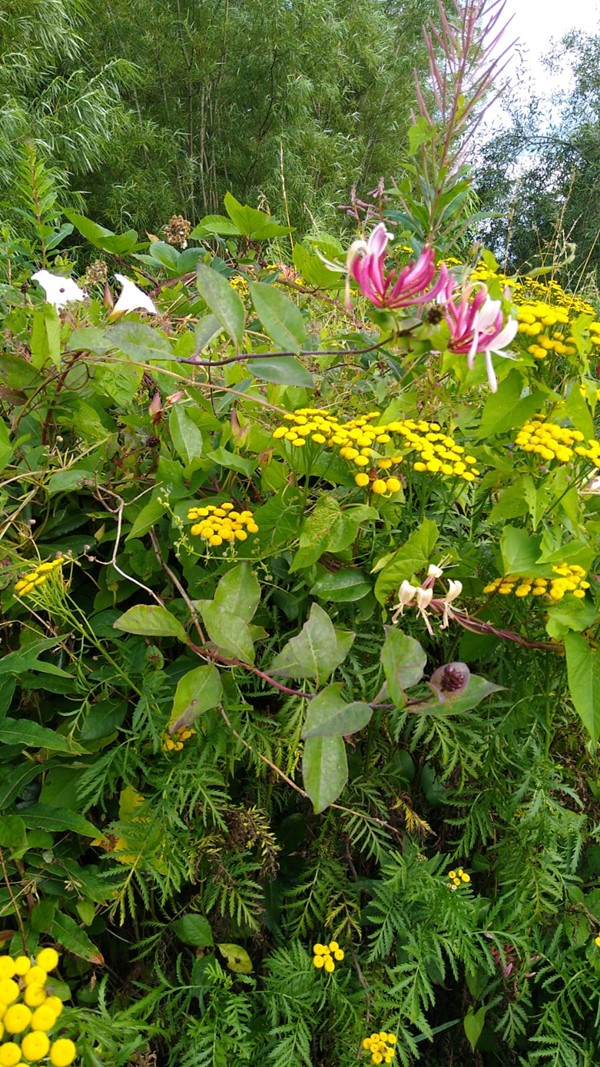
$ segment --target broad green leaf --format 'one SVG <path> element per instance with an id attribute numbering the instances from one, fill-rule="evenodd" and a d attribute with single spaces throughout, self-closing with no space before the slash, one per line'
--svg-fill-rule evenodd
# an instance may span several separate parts
<path id="1" fill-rule="evenodd" d="M 587 599 L 580 599 L 570 596 L 566 596 L 560 601 L 549 606 L 547 615 L 546 630 L 550 637 L 561 640 L 567 632 L 572 631 L 580 632 L 592 626 L 596 620 L 597 614 L 594 603 Z"/>
<path id="2" fill-rule="evenodd" d="M 354 543 L 361 525 L 368 520 L 380 518 L 377 510 L 366 505 L 360 504 L 343 508 L 333 524 L 326 543 L 326 552 L 339 553 L 344 551 Z"/>
<path id="3" fill-rule="evenodd" d="M 280 225 L 268 214 L 257 209 L 241 204 L 229 191 L 224 198 L 225 209 L 241 234 L 254 240 L 268 239 L 292 233 L 292 228 Z"/>
<path id="4" fill-rule="evenodd" d="M 505 433 L 522 425 L 539 411 L 545 399 L 545 394 L 537 390 L 523 397 L 523 379 L 519 370 L 513 369 L 506 378 L 499 382 L 497 392 L 489 394 L 484 407 L 478 434 L 478 440 L 486 440 L 493 435 Z"/>
<path id="5" fill-rule="evenodd" d="M 196 350 L 201 353 L 208 345 L 213 340 L 222 332 L 223 327 L 217 318 L 212 314 L 206 314 L 200 318 L 195 328 L 194 337 Z"/>
<path id="6" fill-rule="evenodd" d="M 156 329 L 144 323 L 133 322 L 120 322 L 108 327 L 105 332 L 105 336 L 111 346 L 121 351 L 135 361 L 145 362 L 155 360 L 165 361 L 176 359 L 168 339 Z"/>
<path id="7" fill-rule="evenodd" d="M 202 713 L 217 706 L 222 698 L 222 686 L 219 672 L 213 664 L 208 664 L 189 671 L 179 680 L 176 690 L 169 722 L 169 728 L 174 729 L 192 724 Z"/>
<path id="8" fill-rule="evenodd" d="M 312 603 L 309 618 L 298 635 L 291 639 L 273 661 L 270 668 L 271 673 L 299 679 L 312 679 L 319 685 L 326 681 L 335 668 L 344 661 L 355 638 L 355 633 L 336 630 L 326 612 L 318 604 Z"/>
<path id="9" fill-rule="evenodd" d="M 69 673 L 50 663 L 42 661 L 38 658 L 41 652 L 56 648 L 62 639 L 61 637 L 53 637 L 32 642 L 19 649 L 13 651 L 0 658 L 0 675 L 11 674 L 19 675 L 29 670 L 35 670 L 45 673 L 49 670 L 63 677 L 71 677 Z"/>
<path id="10" fill-rule="evenodd" d="M 105 963 L 103 957 L 86 933 L 81 929 L 72 917 L 60 912 L 56 912 L 50 927 L 47 932 L 64 948 L 69 952 L 93 964 L 101 966 Z"/>
<path id="11" fill-rule="evenodd" d="M 258 460 L 239 456 L 223 447 L 219 447 L 206 454 L 206 458 L 217 464 L 230 470 L 234 470 L 247 476 L 248 477 L 252 475 L 257 466 Z"/>
<path id="12" fill-rule="evenodd" d="M 21 795 L 27 785 L 35 778 L 43 772 L 43 765 L 35 762 L 8 768 L 4 768 L 0 780 L 0 811 L 11 805 L 17 797 Z"/>
<path id="13" fill-rule="evenodd" d="M 356 602 L 368 595 L 372 588 L 372 583 L 369 577 L 365 572 L 349 568 L 344 568 L 333 572 L 328 572 L 318 579 L 311 589 L 311 595 L 337 603 Z"/>
<path id="14" fill-rule="evenodd" d="M 231 613 L 240 617 L 247 622 L 251 620 L 255 613 L 259 603 L 261 594 L 259 583 L 248 562 L 242 562 L 228 571 L 219 581 L 214 597 L 214 603 L 224 608 Z"/>
<path id="15" fill-rule="evenodd" d="M 125 540 L 142 537 L 146 533 L 162 518 L 165 513 L 165 505 L 158 500 L 151 500 L 139 511 Z"/>
<path id="16" fill-rule="evenodd" d="M 312 377 L 306 368 L 294 358 L 283 355 L 261 359 L 254 359 L 248 362 L 248 368 L 254 376 L 262 380 L 277 384 L 300 386 L 312 389 L 314 384 Z"/>
<path id="17" fill-rule="evenodd" d="M 103 837 L 102 831 L 77 812 L 49 804 L 38 803 L 24 809 L 22 815 L 27 828 L 36 829 L 42 829 L 50 832 L 70 830 L 81 836 L 96 839 Z"/>
<path id="18" fill-rule="evenodd" d="M 302 313 L 286 294 L 272 285 L 256 282 L 249 285 L 250 293 L 257 315 L 266 331 L 275 343 L 283 350 L 299 353 L 306 338 L 306 329 Z"/>
<path id="19" fill-rule="evenodd" d="M 207 919 L 198 914 L 193 913 L 189 913 L 171 923 L 171 928 L 175 934 L 182 943 L 196 947 L 211 947 L 214 943 L 211 927 Z"/>
<path id="20" fill-rule="evenodd" d="M 568 633 L 564 639 L 569 689 L 573 705 L 592 741 L 594 747 L 600 737 L 600 650 L 596 648 L 592 649 L 584 637 L 575 633 Z"/>
<path id="21" fill-rule="evenodd" d="M 217 947 L 225 959 L 228 969 L 235 973 L 244 974 L 250 974 L 253 968 L 250 956 L 244 948 L 236 944 L 230 943 L 218 943 Z"/>
<path id="22" fill-rule="evenodd" d="M 427 120 L 422 116 L 417 116 L 408 130 L 408 135 L 409 155 L 414 156 L 423 143 L 427 141 L 434 132 L 433 128 Z"/>
<path id="23" fill-rule="evenodd" d="M 531 535 L 525 530 L 508 526 L 504 529 L 500 539 L 500 548 L 503 560 L 505 574 L 536 574 L 536 565 L 540 555 L 540 537 Z"/>
<path id="24" fill-rule="evenodd" d="M 228 610 L 218 603 L 208 600 L 196 601 L 196 606 L 200 612 L 210 639 L 226 657 L 237 659 L 246 663 L 253 663 L 255 655 L 254 645 L 251 632 L 244 619 Z"/>
<path id="25" fill-rule="evenodd" d="M 225 236 L 240 236 L 241 232 L 236 224 L 225 216 L 219 215 L 208 215 L 203 218 L 192 231 L 190 235 L 190 239 L 196 239 L 201 238 L 209 234 L 215 234 Z"/>
<path id="26" fill-rule="evenodd" d="M 30 344 L 32 365 L 39 369 L 43 367 L 50 361 L 57 368 L 60 364 L 61 356 L 60 333 L 60 318 L 57 308 L 45 302 L 34 310 Z"/>
<path id="27" fill-rule="evenodd" d="M 391 592 L 396 592 L 403 580 L 409 580 L 427 568 L 439 536 L 437 526 L 430 519 L 425 519 L 409 538 L 405 544 L 391 554 L 378 561 L 373 571 L 380 571 L 375 584 L 375 596 L 380 603 L 384 605 Z"/>
<path id="28" fill-rule="evenodd" d="M 293 250 L 292 259 L 306 284 L 320 288 L 339 288 L 346 284 L 341 266 L 339 272 L 335 272 L 328 269 L 319 256 L 312 254 L 301 245 L 296 243 Z"/>
<path id="29" fill-rule="evenodd" d="M 399 709 L 406 704 L 404 691 L 418 683 L 422 678 L 427 658 L 426 654 L 418 641 L 394 627 L 388 627 L 381 655 L 381 662 L 383 667 L 390 699 Z"/>
<path id="30" fill-rule="evenodd" d="M 203 457 L 203 442 L 202 433 L 188 414 L 184 406 L 176 403 L 172 408 L 169 418 L 169 428 L 176 452 L 187 466 L 194 460 Z"/>
<path id="31" fill-rule="evenodd" d="M 106 335 L 105 331 L 98 327 L 90 326 L 92 327 L 80 327 L 76 329 L 71 333 L 67 346 L 68 351 L 87 351 L 97 353 L 102 353 L 108 351 L 112 346 Z"/>
<path id="32" fill-rule="evenodd" d="M 118 235 L 93 221 L 73 211 L 63 209 L 63 213 L 81 234 L 94 246 L 116 255 L 122 255 L 131 251 L 136 246 L 138 234 L 133 230 L 128 230 L 123 235 Z"/>
<path id="33" fill-rule="evenodd" d="M 313 510 L 305 519 L 299 539 L 299 547 L 290 566 L 290 573 L 309 566 L 316 562 L 323 553 L 333 524 L 338 518 L 340 511 L 340 506 L 336 499 L 329 494 L 321 494 Z"/>
<path id="34" fill-rule="evenodd" d="M 14 719 L 6 717 L 0 721 L 0 743 L 8 745 L 14 745 L 24 748 L 42 748 L 51 751 L 83 754 L 85 750 L 76 742 L 34 722 L 26 719 Z"/>
<path id="35" fill-rule="evenodd" d="M 463 1023 L 466 1036 L 473 1052 L 474 1052 L 484 1027 L 487 1007 L 481 1007 L 477 1012 L 473 1012 L 473 1008 L 470 1008 L 464 1018 Z"/>
<path id="36" fill-rule="evenodd" d="M 302 733 L 302 738 L 344 736 L 353 734 L 364 727 L 370 721 L 373 711 L 367 703 L 358 701 L 349 703 L 340 695 L 344 683 L 332 683 L 310 700 Z"/>
<path id="37" fill-rule="evenodd" d="M 9 849 L 12 851 L 19 852 L 21 856 L 26 848 L 27 839 L 25 822 L 21 816 L 17 815 L 4 815 L 0 820 L 0 847 Z"/>
<path id="38" fill-rule="evenodd" d="M 96 391 L 109 397 L 122 408 L 131 403 L 138 392 L 144 373 L 143 366 L 134 364 L 120 365 L 113 362 L 103 366 L 98 364 L 94 369 L 94 384 Z"/>
<path id="39" fill-rule="evenodd" d="M 197 274 L 197 287 L 200 294 L 218 322 L 232 339 L 238 351 L 243 342 L 245 322 L 245 312 L 243 302 L 224 276 L 206 265 L 199 263 L 196 268 Z"/>
<path id="40" fill-rule="evenodd" d="M 176 637 L 187 643 L 187 635 L 183 626 L 176 617 L 171 614 L 167 609 L 159 605 L 138 605 L 129 609 L 112 624 L 115 629 L 122 630 L 129 633 L 152 636 Z"/>
<path id="41" fill-rule="evenodd" d="M 57 471 L 50 476 L 47 487 L 48 495 L 53 496 L 59 493 L 64 492 L 68 493 L 85 485 L 95 486 L 96 482 L 96 472 L 90 468 L 76 468 Z"/>
<path id="42" fill-rule="evenodd" d="M 348 769 L 345 742 L 341 736 L 313 737 L 306 740 L 304 746 L 302 768 L 304 788 L 312 801 L 315 813 L 320 813 L 329 805 L 336 801 L 346 784 L 348 776 Z"/>

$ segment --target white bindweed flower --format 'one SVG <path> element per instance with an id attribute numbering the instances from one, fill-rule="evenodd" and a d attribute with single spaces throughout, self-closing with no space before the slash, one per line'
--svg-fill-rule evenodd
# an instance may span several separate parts
<path id="1" fill-rule="evenodd" d="M 158 314 L 157 310 L 151 298 L 129 279 L 119 273 L 115 273 L 114 277 L 122 286 L 122 291 L 109 317 L 111 317 L 122 314 L 126 312 L 143 309 L 153 314 Z"/>
<path id="2" fill-rule="evenodd" d="M 44 268 L 31 275 L 32 280 L 38 282 L 44 291 L 46 302 L 58 308 L 66 306 L 70 302 L 85 300 L 86 293 L 70 278 L 52 274 Z"/>

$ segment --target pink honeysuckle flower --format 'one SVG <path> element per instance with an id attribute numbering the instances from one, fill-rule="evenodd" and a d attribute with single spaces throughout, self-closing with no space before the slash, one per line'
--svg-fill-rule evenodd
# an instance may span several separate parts
<path id="1" fill-rule="evenodd" d="M 363 295 L 376 307 L 394 310 L 434 301 L 437 296 L 448 289 L 448 271 L 445 264 L 441 265 L 438 278 L 434 285 L 436 269 L 433 249 L 426 244 L 417 260 L 410 263 L 398 272 L 385 270 L 385 255 L 388 242 L 392 235 L 386 229 L 384 223 L 379 223 L 366 241 L 361 239 L 353 242 L 348 250 L 347 261 L 348 277 L 346 295 L 346 305 L 350 307 L 349 294 L 350 277 L 356 281 Z"/>
<path id="2" fill-rule="evenodd" d="M 450 331 L 449 352 L 467 354 L 467 366 L 472 370 L 477 353 L 485 354 L 486 366 L 490 391 L 497 392 L 497 380 L 492 361 L 493 354 L 508 358 L 514 358 L 503 349 L 511 343 L 517 333 L 518 323 L 516 319 L 509 319 L 505 324 L 501 300 L 491 300 L 486 286 L 482 282 L 473 297 L 474 286 L 465 286 L 458 300 L 447 300 L 445 308 L 445 319 Z"/>

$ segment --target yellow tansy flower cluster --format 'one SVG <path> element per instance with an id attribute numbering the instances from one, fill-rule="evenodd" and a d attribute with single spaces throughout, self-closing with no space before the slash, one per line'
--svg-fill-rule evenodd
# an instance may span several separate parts
<path id="1" fill-rule="evenodd" d="M 388 1064 L 392 1063 L 394 1056 L 394 1046 L 397 1041 L 396 1034 L 381 1031 L 373 1033 L 370 1037 L 363 1039 L 362 1044 L 363 1049 L 371 1054 L 371 1062 L 374 1064 Z"/>
<path id="2" fill-rule="evenodd" d="M 519 322 L 518 332 L 532 338 L 532 342 L 526 350 L 537 359 L 544 359 L 552 350 L 560 355 L 570 356 L 576 354 L 576 349 L 572 343 L 573 339 L 570 334 L 564 332 L 563 327 L 569 327 L 569 314 L 567 309 L 563 307 L 553 306 L 540 300 L 520 304 L 517 310 L 517 318 Z"/>
<path id="3" fill-rule="evenodd" d="M 243 299 L 247 298 L 249 294 L 249 284 L 246 278 L 239 275 L 229 279 L 229 284 L 238 294 Z"/>
<path id="4" fill-rule="evenodd" d="M 360 468 L 369 468 L 372 473 L 362 470 L 354 477 L 357 485 L 371 488 L 374 493 L 379 494 L 398 492 L 401 487 L 400 480 L 387 472 L 403 461 L 407 453 L 416 452 L 419 458 L 413 464 L 413 470 L 461 478 L 468 482 L 473 481 L 479 472 L 476 468 L 476 458 L 465 453 L 465 449 L 450 436 L 442 432 L 439 423 L 412 419 L 394 420 L 384 424 L 375 424 L 381 414 L 374 411 L 342 423 L 337 417 L 314 408 L 303 408 L 284 415 L 284 422 L 274 430 L 273 437 L 289 442 L 293 447 L 301 448 L 310 440 L 319 445 L 338 449 L 340 456 Z"/>
<path id="5" fill-rule="evenodd" d="M 579 599 L 584 599 L 586 589 L 590 588 L 590 583 L 584 580 L 586 571 L 578 565 L 562 563 L 551 568 L 559 576 L 554 578 L 519 576 L 507 576 L 496 579 L 484 587 L 483 593 L 499 593 L 503 595 L 513 594 L 518 597 L 549 595 L 552 600 L 559 601 L 569 592 Z"/>
<path id="6" fill-rule="evenodd" d="M 590 340 L 592 344 L 600 346 L 600 321 L 593 321 L 588 328 L 589 330 Z"/>
<path id="7" fill-rule="evenodd" d="M 336 941 L 332 941 L 327 945 L 319 943 L 313 945 L 313 965 L 318 969 L 323 968 L 326 972 L 331 973 L 335 970 L 335 961 L 339 962 L 344 959 L 344 952 Z"/>
<path id="8" fill-rule="evenodd" d="M 460 867 L 455 870 L 450 870 L 448 873 L 448 877 L 453 888 L 457 888 L 464 884 L 468 884 L 471 880 L 469 874 Z"/>
<path id="9" fill-rule="evenodd" d="M 180 751 L 183 749 L 185 742 L 197 733 L 194 728 L 187 726 L 181 726 L 172 734 L 165 734 L 163 742 L 163 750 L 168 751 Z"/>
<path id="10" fill-rule="evenodd" d="M 527 452 L 535 452 L 547 461 L 557 460 L 565 464 L 578 456 L 588 459 L 594 466 L 600 466 L 600 442 L 594 439 L 586 439 L 581 431 L 536 419 L 525 423 L 515 439 L 516 445 Z"/>
<path id="11" fill-rule="evenodd" d="M 20 597 L 28 595 L 35 589 L 47 581 L 51 574 L 64 564 L 65 560 L 62 557 L 54 560 L 41 563 L 16 583 L 14 589 L 16 595 Z"/>
<path id="12" fill-rule="evenodd" d="M 236 511 L 233 503 L 227 502 L 220 505 L 209 505 L 202 507 L 193 507 L 189 509 L 187 517 L 191 520 L 199 520 L 191 528 L 191 534 L 202 538 L 212 546 L 219 546 L 225 542 L 245 541 L 249 533 L 257 533 L 259 528 L 250 510 Z"/>
<path id="13" fill-rule="evenodd" d="M 594 940 L 594 944 L 598 947 L 600 947 L 600 936 L 597 936 Z"/>
<path id="14" fill-rule="evenodd" d="M 34 964 L 28 956 L 16 956 L 0 955 L 0 1067 L 26 1067 L 25 1061 L 60 1067 L 69 1067 L 76 1055 L 76 1046 L 69 1038 L 59 1038 L 52 1042 L 48 1035 L 55 1027 L 63 1008 L 62 1000 L 58 996 L 48 995 L 45 987 L 48 975 L 58 965 L 59 955 L 53 948 L 44 948 L 36 956 Z"/>

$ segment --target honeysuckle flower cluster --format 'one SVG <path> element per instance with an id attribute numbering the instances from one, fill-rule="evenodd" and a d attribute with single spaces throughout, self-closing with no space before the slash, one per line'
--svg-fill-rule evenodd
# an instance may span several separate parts
<path id="1" fill-rule="evenodd" d="M 183 749 L 185 742 L 189 740 L 196 732 L 194 728 L 185 725 L 180 727 L 172 734 L 166 733 L 163 740 L 163 750 L 168 751 L 180 751 Z"/>
<path id="2" fill-rule="evenodd" d="M 506 323 L 501 300 L 492 300 L 484 283 L 467 284 L 454 300 L 449 294 L 445 304 L 444 318 L 450 332 L 447 349 L 453 353 L 467 355 L 467 367 L 473 370 L 476 354 L 484 354 L 489 385 L 492 392 L 497 391 L 497 380 L 493 365 L 492 356 L 496 355 L 511 358 L 504 350 L 513 340 L 517 332 L 518 324 L 515 319 L 509 318 Z"/>
<path id="3" fill-rule="evenodd" d="M 48 580 L 52 574 L 58 570 L 66 561 L 62 558 L 58 558 L 54 560 L 43 562 L 16 582 L 14 589 L 15 595 L 22 597 L 29 595 L 37 588 Z"/>
<path id="4" fill-rule="evenodd" d="M 562 463 L 568 463 L 576 457 L 586 458 L 596 467 L 600 467 L 600 442 L 594 439 L 586 439 L 581 431 L 538 419 L 534 419 L 525 423 L 515 439 L 515 444 L 524 451 L 536 453 L 547 461 L 557 460 Z"/>
<path id="5" fill-rule="evenodd" d="M 397 1041 L 396 1035 L 389 1032 L 379 1031 L 381 1032 L 374 1032 L 370 1037 L 363 1039 L 362 1044 L 363 1050 L 369 1052 L 371 1056 L 371 1062 L 374 1064 L 389 1064 L 393 1062 L 394 1056 L 394 1047 Z"/>
<path id="6" fill-rule="evenodd" d="M 0 955 L 0 1067 L 25 1067 L 24 1061 L 59 1067 L 69 1067 L 76 1057 L 76 1046 L 70 1038 L 59 1037 L 52 1041 L 49 1035 L 55 1028 L 63 1007 L 63 1001 L 57 996 L 48 994 L 46 987 L 49 972 L 55 969 L 59 960 L 58 953 L 52 948 L 44 948 L 37 954 L 34 963 L 30 957 L 23 955 L 14 958 L 8 955 Z"/>
<path id="7" fill-rule="evenodd" d="M 434 597 L 434 582 L 443 575 L 443 569 L 432 563 L 428 570 L 428 574 L 421 586 L 414 586 L 407 579 L 401 583 L 398 593 L 398 602 L 395 606 L 391 620 L 392 624 L 396 624 L 404 612 L 405 607 L 414 605 L 424 621 L 429 634 L 434 635 L 428 615 L 429 610 L 442 615 L 442 621 L 439 628 L 446 629 L 453 614 L 453 602 L 461 595 L 463 586 L 459 580 L 448 579 L 448 589 L 442 597 Z"/>
<path id="8" fill-rule="evenodd" d="M 470 883 L 471 879 L 468 873 L 464 871 L 462 867 L 459 867 L 455 870 L 450 870 L 448 873 L 448 877 L 450 881 L 450 887 L 454 889 L 458 888 L 463 885 Z"/>
<path id="9" fill-rule="evenodd" d="M 312 962 L 315 968 L 319 969 L 323 968 L 326 972 L 331 973 L 335 970 L 335 966 L 336 962 L 341 962 L 344 958 L 345 954 L 336 941 L 332 941 L 328 944 L 317 943 L 313 945 L 313 958 Z"/>
<path id="10" fill-rule="evenodd" d="M 398 492 L 401 487 L 400 479 L 388 472 L 403 462 L 409 452 L 417 453 L 418 457 L 412 464 L 415 471 L 461 478 L 468 482 L 474 481 L 479 472 L 476 466 L 477 458 L 471 455 L 449 435 L 442 432 L 440 423 L 409 419 L 393 420 L 386 424 L 376 423 L 381 417 L 380 412 L 373 412 L 342 422 L 338 417 L 320 409 L 302 408 L 283 416 L 284 420 L 273 432 L 273 437 L 289 443 L 292 447 L 302 448 L 310 441 L 322 447 L 336 448 L 340 456 L 360 468 L 369 468 L 369 473 L 362 469 L 355 477 L 356 485 L 369 488 L 377 494 Z"/>
<path id="11" fill-rule="evenodd" d="M 498 593 L 502 595 L 508 595 L 513 594 L 518 597 L 525 597 L 529 595 L 538 597 L 548 595 L 552 600 L 557 601 L 561 600 L 567 592 L 582 600 L 585 596 L 585 591 L 590 588 L 590 583 L 584 580 L 586 571 L 578 565 L 562 563 L 551 568 L 558 577 L 554 578 L 523 576 L 506 576 L 496 579 L 484 587 L 483 592 L 487 594 Z"/>
<path id="12" fill-rule="evenodd" d="M 212 546 L 219 546 L 226 542 L 245 541 L 249 534 L 257 533 L 259 529 L 250 510 L 236 511 L 234 503 L 226 502 L 219 505 L 196 506 L 189 509 L 187 516 L 189 520 L 196 520 L 190 531 L 192 535 L 199 536 Z"/>
<path id="13" fill-rule="evenodd" d="M 438 278 L 434 283 L 436 271 L 434 251 L 431 247 L 425 246 L 416 262 L 411 262 L 399 271 L 386 272 L 385 263 L 387 245 L 392 236 L 386 229 L 384 224 L 380 222 L 366 240 L 356 240 L 350 246 L 347 257 L 348 274 L 357 282 L 362 293 L 373 305 L 380 308 L 395 309 L 418 306 L 433 301 L 447 290 L 448 272 L 444 263 L 440 267 Z M 349 293 L 346 294 L 346 304 L 350 306 Z"/>

